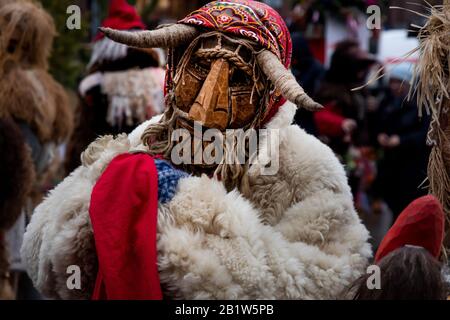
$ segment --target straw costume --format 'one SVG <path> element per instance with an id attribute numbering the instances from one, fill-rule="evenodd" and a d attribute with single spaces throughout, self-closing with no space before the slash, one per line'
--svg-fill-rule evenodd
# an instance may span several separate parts
<path id="1" fill-rule="evenodd" d="M 450 241 L 448 230 L 450 222 L 450 133 L 449 116 L 450 98 L 448 89 L 450 78 L 448 54 L 448 36 L 450 28 L 450 4 L 447 0 L 443 5 L 430 6 L 428 19 L 425 24 L 420 30 L 418 37 L 419 43 L 417 50 L 419 54 L 419 60 L 415 68 L 413 83 L 415 84 L 414 89 L 417 93 L 419 114 L 423 113 L 424 109 L 431 114 L 431 121 L 427 137 L 427 144 L 432 147 L 428 165 L 428 172 L 429 192 L 435 196 L 442 204 L 446 219 L 446 229 L 444 243 L 446 250 L 442 250 L 444 259 L 448 260 Z"/>

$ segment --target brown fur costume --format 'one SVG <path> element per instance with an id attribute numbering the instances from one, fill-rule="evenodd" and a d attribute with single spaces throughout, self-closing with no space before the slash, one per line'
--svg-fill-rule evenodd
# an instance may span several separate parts
<path id="1" fill-rule="evenodd" d="M 30 1 L 0 1 L 0 144 L 1 161 L 0 166 L 1 175 L 0 198 L 0 299 L 11 298 L 12 291 L 8 289 L 8 278 L 9 266 L 4 237 L 6 230 L 12 226 L 20 214 L 26 199 L 30 197 L 33 189 L 40 190 L 35 178 L 35 170 L 30 150 L 17 123 L 23 123 L 32 130 L 41 144 L 52 142 L 61 142 L 70 135 L 73 121 L 67 95 L 62 87 L 47 73 L 47 62 L 52 46 L 53 39 L 56 33 L 53 18 L 38 5 Z"/>
<path id="2" fill-rule="evenodd" d="M 27 1 L 25 0 L 0 0 L 0 8 L 5 5 L 8 4 L 15 2 L 22 1 Z"/>
<path id="3" fill-rule="evenodd" d="M 7 252 L 4 238 L 4 234 L 15 222 L 19 216 L 26 199 L 32 187 L 34 179 L 34 173 L 30 150 L 25 143 L 25 141 L 20 129 L 11 118 L 0 118 L 0 152 L 2 155 L 0 158 L 0 176 L 2 177 L 0 187 L 0 299 L 11 298 L 8 287 L 8 278 L 9 266 Z"/>
<path id="4" fill-rule="evenodd" d="M 8 115 L 13 117 L 14 119 L 26 122 L 36 134 L 41 142 L 55 141 L 59 142 L 67 138 L 72 130 L 73 121 L 73 117 L 67 96 L 64 90 L 46 71 L 39 69 L 25 70 L 21 68 L 13 68 L 0 79 L 0 115 Z"/>
<path id="5" fill-rule="evenodd" d="M 51 51 L 54 36 L 56 35 L 56 29 L 52 17 L 38 5 L 31 2 L 17 1 L 0 7 L 0 24 L 1 28 L 0 43 L 0 59 L 3 67 L 12 61 L 20 64 L 25 67 L 32 67 L 47 68 L 47 61 Z"/>
<path id="6" fill-rule="evenodd" d="M 64 90 L 47 72 L 47 60 L 50 54 L 53 39 L 56 33 L 52 18 L 39 6 L 30 2 L 20 1 L 4 5 L 0 9 L 0 116 L 10 116 L 17 120 L 26 122 L 36 133 L 42 144 L 51 141 L 60 142 L 68 137 L 72 129 L 73 118 L 68 99 Z"/>
<path id="7" fill-rule="evenodd" d="M 2 155 L 0 162 L 0 176 L 2 177 L 0 188 L 0 229 L 7 230 L 13 225 L 20 213 L 26 198 L 31 188 L 34 178 L 33 163 L 31 157 L 31 153 L 26 143 L 19 127 L 11 119 L 3 118 L 0 121 L 0 151 Z"/>

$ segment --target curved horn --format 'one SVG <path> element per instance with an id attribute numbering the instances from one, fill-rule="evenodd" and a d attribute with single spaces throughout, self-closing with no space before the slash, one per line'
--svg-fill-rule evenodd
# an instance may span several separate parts
<path id="1" fill-rule="evenodd" d="M 268 50 L 262 50 L 257 56 L 257 60 L 262 70 L 272 83 L 282 94 L 286 99 L 294 103 L 299 107 L 302 107 L 308 110 L 314 111 L 323 108 L 320 104 L 316 102 L 306 94 L 303 88 L 299 85 L 291 72 L 286 69 L 275 54 Z"/>
<path id="2" fill-rule="evenodd" d="M 129 46 L 143 48 L 161 47 L 162 48 L 175 47 L 183 43 L 188 42 L 197 36 L 199 32 L 195 27 L 182 24 L 176 24 L 168 26 L 162 28 L 150 31 L 135 31 L 137 32 L 115 30 L 110 28 L 106 28 L 100 27 L 99 30 L 112 40 Z"/>

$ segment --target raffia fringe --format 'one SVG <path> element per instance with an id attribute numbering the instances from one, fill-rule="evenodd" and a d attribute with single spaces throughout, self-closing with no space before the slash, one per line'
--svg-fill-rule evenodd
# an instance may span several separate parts
<path id="1" fill-rule="evenodd" d="M 443 207 L 446 217 L 446 240 L 443 246 L 450 248 L 450 165 L 450 128 L 449 124 L 450 96 L 448 90 L 450 83 L 449 67 L 450 63 L 449 37 L 450 31 L 450 7 L 446 5 L 431 6 L 427 2 L 428 16 L 414 12 L 428 19 L 420 31 L 418 36 L 419 42 L 419 61 L 415 67 L 413 81 L 414 85 L 410 93 L 410 97 L 417 91 L 417 100 L 420 115 L 425 110 L 432 115 L 427 140 L 428 145 L 432 146 L 428 167 L 429 192 L 439 199 Z M 443 250 L 445 260 L 449 251 Z"/>

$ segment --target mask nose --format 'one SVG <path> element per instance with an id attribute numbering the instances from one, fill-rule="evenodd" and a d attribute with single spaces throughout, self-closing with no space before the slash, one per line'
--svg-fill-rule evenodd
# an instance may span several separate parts
<path id="1" fill-rule="evenodd" d="M 219 59 L 212 62 L 210 72 L 205 80 L 201 89 L 197 96 L 195 101 L 190 109 L 189 114 L 191 119 L 199 122 L 204 126 L 210 128 L 215 128 L 221 130 L 226 129 L 228 124 L 229 102 L 228 92 L 229 84 L 229 63 L 224 59 Z"/>

